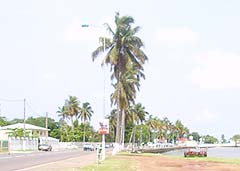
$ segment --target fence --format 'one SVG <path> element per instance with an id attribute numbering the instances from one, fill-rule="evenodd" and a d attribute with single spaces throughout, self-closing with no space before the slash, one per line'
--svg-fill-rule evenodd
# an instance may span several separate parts
<path id="1" fill-rule="evenodd" d="M 20 137 L 22 138 L 18 137 L 9 137 L 9 143 L 10 151 L 24 151 L 22 150 L 37 151 L 38 149 L 38 139 L 36 138 L 26 138 Z"/>
<path id="2" fill-rule="evenodd" d="M 0 152 L 8 152 L 9 150 L 9 142 L 7 141 L 0 141 Z"/>

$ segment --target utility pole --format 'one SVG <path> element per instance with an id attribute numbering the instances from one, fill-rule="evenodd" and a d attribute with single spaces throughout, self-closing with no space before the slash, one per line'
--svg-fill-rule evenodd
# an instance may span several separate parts
<path id="1" fill-rule="evenodd" d="M 46 140 L 48 136 L 48 112 L 46 112 L 45 126 L 46 130 L 47 128 L 46 135 Z"/>
<path id="2" fill-rule="evenodd" d="M 23 117 L 24 124 L 23 122 L 24 126 L 24 139 L 25 137 L 25 130 L 26 116 L 26 99 L 24 97 L 24 119 Z"/>
<path id="3" fill-rule="evenodd" d="M 26 100 L 24 97 L 24 124 L 23 122 L 24 126 L 23 124 L 24 130 L 23 129 L 24 133 L 24 137 L 22 138 L 24 138 L 23 143 L 23 151 L 27 150 L 26 149 L 26 143 L 25 139 L 26 135 L 25 125 L 26 119 Z"/>

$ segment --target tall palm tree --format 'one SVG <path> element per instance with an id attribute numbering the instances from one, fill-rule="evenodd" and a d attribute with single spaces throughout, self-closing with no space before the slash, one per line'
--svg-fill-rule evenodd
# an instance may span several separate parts
<path id="1" fill-rule="evenodd" d="M 105 38 L 104 40 L 106 40 L 105 45 L 107 53 L 103 61 L 103 64 L 109 64 L 112 72 L 112 77 L 111 75 L 112 80 L 116 80 L 119 87 L 120 85 L 121 76 L 127 72 L 127 65 L 134 65 L 134 69 L 138 71 L 143 71 L 143 65 L 147 59 L 147 57 L 141 49 L 143 47 L 143 43 L 141 39 L 135 35 L 139 31 L 140 27 L 131 28 L 133 23 L 134 23 L 134 19 L 129 16 L 124 16 L 120 17 L 119 13 L 116 13 L 115 18 L 115 23 L 116 27 L 115 31 L 106 23 L 107 30 L 112 34 L 112 39 Z M 116 102 L 118 112 L 117 121 L 116 138 L 116 142 L 120 144 L 121 133 L 120 129 L 121 125 L 121 115 L 124 109 L 122 107 L 124 102 L 121 98 L 120 89 L 118 87 L 117 95 L 117 104 Z M 92 54 L 93 61 L 104 49 L 103 44 L 95 50 Z M 103 41 L 103 38 L 100 38 L 100 41 Z M 140 74 L 137 76 L 141 76 Z"/>
<path id="2" fill-rule="evenodd" d="M 65 119 L 69 119 L 71 121 L 72 127 L 72 131 L 74 128 L 74 116 L 77 120 L 77 118 L 80 112 L 80 106 L 79 108 L 80 102 L 77 98 L 78 97 L 73 96 L 69 96 L 69 99 L 66 99 L 64 105 L 62 107 L 58 107 L 58 111 L 57 112 L 61 118 L 65 120 Z"/>
<path id="3" fill-rule="evenodd" d="M 118 101 L 118 99 L 119 97 L 121 102 L 119 105 L 121 109 L 121 121 L 121 127 L 120 132 L 121 130 L 121 135 L 120 139 L 122 143 L 122 147 L 124 147 L 124 140 L 125 124 L 126 118 L 125 120 L 125 115 L 130 105 L 135 103 L 136 93 L 139 88 L 140 84 L 139 83 L 139 79 L 137 78 L 137 74 L 135 70 L 132 68 L 122 75 L 120 81 L 118 82 L 114 85 L 115 89 L 116 90 L 112 93 L 111 98 L 112 104 L 114 103 L 115 105 Z"/>
<path id="4" fill-rule="evenodd" d="M 145 109 L 145 107 L 140 103 L 138 103 L 133 106 L 132 105 L 128 111 L 127 119 L 133 123 L 134 125 L 130 139 L 130 142 L 132 139 L 132 150 L 134 150 L 135 138 L 136 126 L 140 124 L 141 122 L 141 124 L 146 120 L 146 116 L 148 113 Z M 121 136 L 124 136 L 124 134 L 123 132 L 123 135 Z M 123 137 L 123 139 L 124 141 L 124 137 Z"/>
<path id="5" fill-rule="evenodd" d="M 86 121 L 90 121 L 93 113 L 92 106 L 91 108 L 90 103 L 86 102 L 84 104 L 83 102 L 81 109 L 80 114 L 79 116 L 84 125 L 84 131 L 83 140 L 83 144 L 85 141 L 85 125 Z"/>
<path id="6" fill-rule="evenodd" d="M 158 123 L 157 124 L 158 120 L 155 116 L 154 119 L 151 114 L 146 122 L 146 124 L 149 128 L 149 143 L 151 139 L 151 133 L 152 131 L 155 137 L 155 133 L 157 129 Z M 153 138 L 154 140 L 154 137 Z"/>
<path id="7" fill-rule="evenodd" d="M 57 116 L 60 116 L 62 120 L 69 119 L 69 116 L 67 111 L 67 107 L 65 105 L 61 107 L 58 107 L 58 111 L 56 112 L 60 115 Z"/>
<path id="8" fill-rule="evenodd" d="M 117 122 L 116 124 L 117 118 L 117 110 L 115 109 L 113 109 L 110 114 L 111 115 L 107 116 L 107 119 L 109 119 L 109 132 L 111 135 L 110 136 L 114 138 L 115 138 L 116 128 L 117 124 L 116 126 Z"/>
<path id="9" fill-rule="evenodd" d="M 185 137 L 183 136 L 189 134 L 189 132 L 188 128 L 184 126 L 180 120 L 177 120 L 175 124 L 176 129 L 177 133 L 177 137 L 180 138 Z"/>
<path id="10" fill-rule="evenodd" d="M 70 98 L 65 100 L 65 105 L 67 112 L 68 116 L 71 118 L 72 128 L 74 128 L 74 116 L 76 120 L 77 118 L 80 113 L 81 108 L 80 107 L 80 102 L 76 96 L 70 96 L 68 97 Z"/>

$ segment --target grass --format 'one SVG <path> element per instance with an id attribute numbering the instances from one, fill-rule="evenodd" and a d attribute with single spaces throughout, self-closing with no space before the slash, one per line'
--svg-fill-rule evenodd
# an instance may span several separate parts
<path id="1" fill-rule="evenodd" d="M 96 163 L 82 168 L 78 170 L 78 169 L 69 170 L 70 171 L 118 171 L 134 171 L 138 169 L 139 164 L 135 161 L 128 157 L 135 156 L 141 156 L 152 157 L 157 158 L 158 156 L 160 161 L 162 157 L 163 158 L 166 158 L 173 159 L 188 160 L 202 162 L 215 162 L 233 164 L 239 164 L 240 166 L 240 158 L 234 159 L 224 158 L 204 157 L 193 157 L 185 158 L 182 156 L 168 156 L 160 154 L 146 153 L 136 153 L 122 152 L 116 155 L 117 156 L 107 158 L 107 159 L 100 164 Z M 68 170 L 64 170 L 64 171 L 68 171 Z"/>
<path id="2" fill-rule="evenodd" d="M 116 155 L 118 156 L 107 158 L 106 160 L 99 164 L 94 164 L 81 168 L 81 171 L 132 171 L 136 170 L 136 163 L 131 160 L 130 161 L 125 159 L 120 156 L 122 155 Z"/>
<path id="3" fill-rule="evenodd" d="M 222 163 L 235 164 L 239 164 L 240 166 L 240 158 L 228 158 L 212 157 L 188 157 L 186 158 L 182 156 L 175 156 L 165 155 L 161 155 L 161 157 L 164 157 L 173 158 L 187 160 L 197 161 L 202 162 L 200 161 L 205 162 L 217 162 Z"/>
<path id="4" fill-rule="evenodd" d="M 160 157 L 175 158 L 179 159 L 188 160 L 203 162 L 217 162 L 224 163 L 235 164 L 239 164 L 240 166 L 240 158 L 227 158 L 211 157 L 190 157 L 186 158 L 182 156 L 172 156 L 164 155 L 157 153 L 132 153 L 126 152 L 122 152 L 118 155 L 127 156 L 143 156 Z"/>
<path id="5" fill-rule="evenodd" d="M 240 158 L 223 158 L 211 157 L 208 157 L 204 158 L 186 158 L 186 160 L 202 161 L 205 162 L 218 162 L 223 163 L 236 164 L 240 165 Z"/>

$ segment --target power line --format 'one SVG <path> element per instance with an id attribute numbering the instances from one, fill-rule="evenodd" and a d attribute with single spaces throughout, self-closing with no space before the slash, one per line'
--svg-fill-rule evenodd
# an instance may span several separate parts
<path id="1" fill-rule="evenodd" d="M 37 113 L 35 109 L 33 109 L 33 108 L 27 101 L 26 105 L 27 103 L 28 109 L 30 109 L 31 112 L 39 116 L 44 116 L 42 115 L 38 112 Z"/>
<path id="2" fill-rule="evenodd" d="M 11 100 L 13 99 L 6 99 L 0 98 L 0 101 L 11 102 L 23 102 L 24 100 L 25 99 L 18 100 L 20 99 L 15 100 L 17 99 Z"/>

